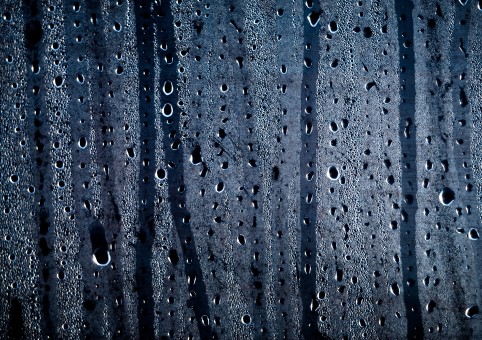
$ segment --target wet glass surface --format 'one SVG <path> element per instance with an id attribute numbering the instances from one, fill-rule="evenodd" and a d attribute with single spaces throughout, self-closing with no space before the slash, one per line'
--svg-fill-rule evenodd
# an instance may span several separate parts
<path id="1" fill-rule="evenodd" d="M 402 0 L 320 1 L 256 0 L 243 1 L 175 0 L 132 1 L 84 0 L 1 0 L 0 5 L 0 243 L 0 327 L 2 338 L 51 339 L 162 339 L 295 339 L 482 338 L 480 240 L 482 176 L 482 0 Z"/>

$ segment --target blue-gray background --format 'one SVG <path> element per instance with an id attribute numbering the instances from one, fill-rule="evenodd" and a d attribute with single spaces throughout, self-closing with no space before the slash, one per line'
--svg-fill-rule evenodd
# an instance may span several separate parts
<path id="1" fill-rule="evenodd" d="M 482 84 L 482 1 L 445 0 L 277 1 L 272 0 L 74 1 L 0 0 L 0 193 L 0 328 L 2 338 L 213 338 L 232 339 L 267 338 L 481 338 L 480 222 L 482 178 L 481 148 Z"/>

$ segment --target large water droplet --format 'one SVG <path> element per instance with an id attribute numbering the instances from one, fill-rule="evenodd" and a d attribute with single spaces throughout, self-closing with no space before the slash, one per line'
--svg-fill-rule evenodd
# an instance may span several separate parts
<path id="1" fill-rule="evenodd" d="M 430 302 L 426 305 L 426 309 L 429 313 L 433 312 L 434 308 L 436 307 L 436 303 L 432 300 L 430 300 Z"/>
<path id="2" fill-rule="evenodd" d="M 63 83 L 63 78 L 60 76 L 58 76 L 54 79 L 54 83 L 56 87 L 61 87 Z"/>
<path id="3" fill-rule="evenodd" d="M 104 248 L 97 248 L 94 252 L 92 257 L 93 261 L 96 265 L 102 266 L 106 266 L 110 263 L 111 259 L 110 255 L 108 250 Z"/>
<path id="4" fill-rule="evenodd" d="M 179 257 L 177 251 L 175 249 L 171 249 L 169 252 L 168 258 L 169 260 L 173 265 L 177 265 L 177 264 L 179 261 Z"/>
<path id="5" fill-rule="evenodd" d="M 336 21 L 331 21 L 328 26 L 330 31 L 333 33 L 334 33 L 338 31 L 338 27 Z"/>
<path id="6" fill-rule="evenodd" d="M 162 113 L 165 117 L 169 117 L 171 116 L 173 112 L 173 108 L 171 104 L 169 103 L 165 103 L 162 109 Z"/>
<path id="7" fill-rule="evenodd" d="M 205 326 L 209 326 L 210 321 L 208 316 L 206 315 L 202 315 L 201 318 L 202 324 Z"/>
<path id="8" fill-rule="evenodd" d="M 466 309 L 465 314 L 467 317 L 471 318 L 478 314 L 479 314 L 479 310 L 478 306 L 474 305 Z"/>
<path id="9" fill-rule="evenodd" d="M 338 169 L 334 166 L 332 166 L 328 168 L 327 173 L 327 177 L 331 179 L 331 180 L 335 180 L 339 178 L 339 173 Z"/>
<path id="10" fill-rule="evenodd" d="M 446 206 L 451 204 L 454 200 L 455 198 L 455 194 L 453 190 L 447 187 L 440 192 L 439 196 L 439 200 L 442 204 Z"/>
<path id="11" fill-rule="evenodd" d="M 243 324 L 250 324 L 251 322 L 251 318 L 249 314 L 246 314 L 242 316 L 241 320 Z"/>
<path id="12" fill-rule="evenodd" d="M 308 20 L 310 25 L 313 27 L 315 27 L 318 23 L 320 19 L 320 12 L 311 12 L 307 17 Z"/>
<path id="13" fill-rule="evenodd" d="M 173 86 L 171 81 L 167 80 L 166 80 L 163 86 L 163 90 L 164 94 L 169 95 L 173 93 Z"/>
<path id="14" fill-rule="evenodd" d="M 474 228 L 471 228 L 468 233 L 468 235 L 469 239 L 473 240 L 477 240 L 479 239 L 479 235 L 478 231 Z"/>
<path id="15" fill-rule="evenodd" d="M 191 154 L 191 159 L 190 159 L 192 164 L 196 165 L 201 163 L 202 162 L 201 149 L 199 145 L 197 145 L 193 150 Z"/>

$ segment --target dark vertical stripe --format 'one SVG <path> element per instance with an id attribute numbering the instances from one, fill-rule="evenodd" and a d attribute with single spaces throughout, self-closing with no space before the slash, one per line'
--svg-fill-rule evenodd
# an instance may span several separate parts
<path id="1" fill-rule="evenodd" d="M 92 201 L 93 185 L 86 188 L 79 186 L 83 195 L 79 203 L 80 207 L 77 213 L 77 224 L 80 228 L 79 234 L 90 240 L 91 247 L 80 246 L 80 252 L 89 259 L 96 248 L 107 249 L 107 242 L 111 235 L 120 234 L 120 217 L 115 201 L 115 188 L 121 186 L 118 179 L 123 170 L 117 165 L 122 163 L 124 156 L 120 135 L 112 136 L 109 127 L 113 127 L 118 132 L 120 125 L 118 111 L 112 107 L 112 102 L 106 94 L 109 88 L 116 88 L 120 75 L 114 73 L 116 64 L 109 58 L 104 29 L 108 23 L 109 15 L 103 12 L 100 3 L 94 0 L 87 0 L 79 6 L 80 10 L 73 10 L 77 1 L 69 0 L 64 3 L 64 11 L 72 22 L 66 25 L 67 56 L 71 55 L 76 56 L 80 48 L 85 52 L 85 57 L 92 66 L 77 66 L 74 62 L 75 56 L 67 59 L 73 61 L 67 65 L 67 72 L 73 76 L 68 78 L 70 93 L 75 93 L 69 110 L 72 110 L 72 115 L 80 115 L 86 121 L 91 120 L 91 124 L 79 124 L 79 120 L 72 121 L 72 138 L 76 143 L 82 135 L 91 143 L 95 141 L 95 158 L 94 162 L 100 171 L 96 177 L 100 188 L 100 202 Z M 110 265 L 104 275 L 85 280 L 83 290 L 84 325 L 82 332 L 85 337 L 91 337 L 103 333 L 103 326 L 97 321 L 103 317 L 102 303 L 98 303 L 98 295 L 104 296 L 108 310 L 113 312 L 109 315 L 111 331 L 118 335 L 125 335 L 124 309 L 116 305 L 115 299 L 122 295 L 122 280 L 120 276 L 121 271 Z M 79 190 L 77 183 L 90 182 L 90 174 L 85 168 L 79 171 L 75 163 L 91 164 L 90 143 L 86 149 L 72 155 L 74 163 L 73 172 L 75 190 Z M 89 34 L 84 37 L 81 44 L 73 38 L 79 33 L 72 23 L 78 19 Z M 92 270 L 98 269 L 90 260 L 83 265 L 83 277 L 90 277 Z M 87 199 L 93 207 L 98 204 L 99 214 L 94 217 L 83 205 Z M 82 74 L 91 88 L 91 99 L 89 97 L 87 84 L 78 84 L 76 74 Z M 90 127 L 95 130 L 95 140 L 90 140 Z M 79 95 L 85 98 L 81 106 L 76 101 Z M 115 254 L 111 252 L 112 264 L 117 266 Z M 118 43 L 107 46 L 113 49 Z M 114 145 L 110 145 L 111 140 L 115 141 Z"/>
<path id="2" fill-rule="evenodd" d="M 188 307 L 193 309 L 197 322 L 201 339 L 212 338 L 213 334 L 210 324 L 204 325 L 202 321 L 203 316 L 210 318 L 209 304 L 199 258 L 197 253 L 193 234 L 189 220 L 190 216 L 186 206 L 185 187 L 183 173 L 184 169 L 183 158 L 183 148 L 179 128 L 180 121 L 179 117 L 181 113 L 177 105 L 178 101 L 177 88 L 177 73 L 178 61 L 176 53 L 173 16 L 171 10 L 169 1 L 162 1 L 160 5 L 155 7 L 152 15 L 156 20 L 159 34 L 158 39 L 159 43 L 167 42 L 167 50 L 158 49 L 158 55 L 160 59 L 162 72 L 160 76 L 160 87 L 167 80 L 172 81 L 173 93 L 169 95 L 163 95 L 161 99 L 162 105 L 169 103 L 173 109 L 172 115 L 168 117 L 162 116 L 163 144 L 167 166 L 164 170 L 167 170 L 168 192 L 170 200 L 171 212 L 176 230 L 181 244 L 185 275 L 189 278 L 189 294 Z M 166 60 L 173 60 L 169 65 Z"/>
<path id="3" fill-rule="evenodd" d="M 29 133 L 33 141 L 34 148 L 30 158 L 35 160 L 33 166 L 33 178 L 35 190 L 35 202 L 36 210 L 35 215 L 37 220 L 39 241 L 38 242 L 39 247 L 37 251 L 39 255 L 39 291 L 41 303 L 41 314 L 42 318 L 41 325 L 42 333 L 47 337 L 54 337 L 54 322 L 50 302 L 53 295 L 52 290 L 55 281 L 50 274 L 50 270 L 53 265 L 51 225 L 52 218 L 49 214 L 49 209 L 51 197 L 50 192 L 51 175 L 50 170 L 50 156 L 49 125 L 43 101 L 44 91 L 43 77 L 45 68 L 43 61 L 43 46 L 42 42 L 43 32 L 41 24 L 42 20 L 42 11 L 41 4 L 36 0 L 27 0 L 22 3 L 22 9 L 24 20 L 24 25 L 27 78 L 27 104 L 33 111 L 28 113 L 29 125 Z M 37 95 L 30 89 L 38 89 Z"/>
<path id="4" fill-rule="evenodd" d="M 316 117 L 317 113 L 316 100 L 316 87 L 320 49 L 319 39 L 320 29 L 320 23 L 313 28 L 307 16 L 321 16 L 321 9 L 317 0 L 311 9 L 304 5 L 304 37 L 303 41 L 304 59 L 301 94 L 300 128 L 301 132 L 300 179 L 301 206 L 300 210 L 301 250 L 300 287 L 300 292 L 302 304 L 302 334 L 305 339 L 312 339 L 320 336 L 317 325 L 317 312 L 312 309 L 312 302 L 316 300 L 316 215 L 317 211 L 316 192 L 316 174 L 316 165 L 317 131 Z M 312 202 L 308 203 L 305 199 L 309 193 L 313 196 Z M 312 129 L 311 134 L 307 134 L 307 128 Z M 307 176 L 311 177 L 310 182 Z"/>
<path id="5" fill-rule="evenodd" d="M 136 250 L 136 286 L 138 297 L 138 321 L 140 338 L 154 338 L 154 307 L 151 263 L 153 242 L 155 238 L 154 213 L 155 185 L 154 176 L 156 131 L 155 126 L 154 89 L 154 24 L 149 1 L 135 1 L 136 34 L 139 59 L 138 69 L 139 85 L 140 145 L 140 149 L 139 200 L 140 204 L 138 238 Z"/>
<path id="6" fill-rule="evenodd" d="M 263 196 L 262 192 L 264 188 L 259 186 L 260 176 L 259 167 L 254 167 L 249 164 L 250 159 L 259 160 L 261 156 L 259 152 L 259 141 L 254 138 L 256 127 L 256 110 L 253 103 L 256 99 L 250 85 L 257 83 L 258 75 L 253 68 L 254 57 L 250 56 L 249 47 L 244 41 L 246 33 L 246 26 L 242 24 L 246 17 L 244 6 L 238 6 L 239 1 L 231 0 L 225 7 L 229 8 L 227 15 L 228 26 L 226 30 L 226 35 L 229 53 L 237 61 L 233 61 L 233 77 L 239 80 L 239 85 L 245 92 L 235 92 L 231 93 L 234 110 L 233 120 L 238 128 L 236 132 L 237 144 L 249 146 L 239 148 L 242 161 L 239 168 L 244 177 L 239 181 L 242 183 L 243 193 L 237 197 L 242 214 L 239 219 L 252 240 L 257 240 L 251 244 L 251 260 L 249 264 L 250 275 L 249 284 L 249 297 L 253 304 L 251 317 L 253 328 L 262 330 L 263 337 L 268 338 L 273 335 L 269 333 L 267 325 L 267 305 L 263 282 L 267 282 L 267 261 L 264 220 L 260 202 L 255 206 L 253 202 Z M 260 192 L 254 193 L 249 189 L 258 188 Z"/>
<path id="7" fill-rule="evenodd" d="M 403 286 L 403 297 L 406 310 L 407 324 L 407 339 L 423 338 L 423 328 L 417 278 L 416 237 L 416 213 L 418 208 L 417 197 L 418 186 L 417 181 L 416 147 L 415 100 L 415 66 L 413 40 L 414 34 L 412 11 L 414 7 L 412 1 L 395 1 L 395 7 L 398 25 L 400 73 L 400 104 L 399 109 L 400 121 L 399 121 L 401 149 L 402 154 L 401 175 L 402 201 L 401 207 L 402 219 L 400 229 L 400 240 Z"/>
<path id="8" fill-rule="evenodd" d="M 79 43 L 74 39 L 78 34 L 73 26 L 73 21 L 78 20 L 91 28 L 90 34 L 85 37 L 81 45 L 87 59 L 99 61 L 103 59 L 102 50 L 97 44 L 102 39 L 94 38 L 102 30 L 87 20 L 91 15 L 99 11 L 99 5 L 89 0 L 81 4 L 81 8 L 77 13 L 73 9 L 76 0 L 69 0 L 64 2 L 63 11 L 69 17 L 65 24 L 66 31 L 65 36 L 65 48 L 67 59 L 67 76 L 66 80 L 71 99 L 68 108 L 70 117 L 79 117 L 70 120 L 72 144 L 72 150 L 77 146 L 77 142 L 81 136 L 90 141 L 90 124 L 80 123 L 80 119 L 84 119 L 87 123 L 91 120 L 89 106 L 99 105 L 100 101 L 99 96 L 94 96 L 90 103 L 87 85 L 78 84 L 76 74 L 82 73 L 84 77 L 92 79 L 92 86 L 97 86 L 100 82 L 98 75 L 93 72 L 89 74 L 83 71 L 82 66 L 87 67 L 77 62 L 75 57 L 79 54 Z M 88 169 L 92 159 L 89 151 L 89 147 L 78 152 L 72 152 L 72 182 L 76 199 L 76 223 L 80 237 L 88 238 L 88 226 L 91 221 L 90 216 L 91 212 L 83 207 L 84 201 L 92 202 L 91 196 L 92 184 L 86 189 L 83 184 L 92 181 L 90 172 L 79 167 L 79 163 L 84 163 Z M 96 308 L 96 295 L 98 291 L 92 279 L 84 280 L 82 293 L 83 321 L 84 326 L 81 331 L 82 337 L 93 337 L 101 332 L 101 328 L 95 320 L 101 318 L 102 308 Z M 85 279 L 92 277 L 93 265 L 89 260 L 86 265 L 83 261 L 82 275 Z M 79 242 L 79 253 L 90 259 L 91 248 L 87 246 L 88 242 Z M 81 95 L 86 100 L 81 104 L 77 101 Z M 95 125 L 100 130 L 100 124 L 96 121 Z M 85 108 L 84 110 L 78 110 L 81 105 Z M 93 92 L 98 94 L 98 90 Z"/>
<path id="9" fill-rule="evenodd" d="M 480 51 L 470 51 L 468 38 L 471 18 L 470 4 L 463 5 L 459 2 L 455 2 L 455 11 L 454 26 L 451 44 L 450 59 L 450 67 L 452 86 L 453 138 L 451 142 L 453 146 L 451 158 L 454 159 L 453 165 L 458 178 L 455 181 L 459 187 L 456 191 L 456 200 L 468 207 L 471 206 L 470 202 L 476 202 L 476 191 L 471 189 L 467 190 L 472 185 L 470 182 L 473 177 L 472 170 L 472 164 L 463 161 L 471 156 L 471 127 L 473 127 L 470 96 L 467 94 L 466 85 L 467 64 L 470 53 L 480 53 Z M 480 225 L 480 215 L 476 206 L 468 210 L 459 220 L 458 223 L 463 228 L 467 227 L 471 228 Z M 454 295 L 454 302 L 458 304 L 467 305 L 471 298 L 462 285 L 453 285 Z M 460 325 L 459 332 L 467 336 L 472 333 L 466 330 L 470 329 L 470 319 L 464 318 L 465 324 Z M 451 270 L 452 273 L 458 273 L 463 274 L 465 268 L 453 268 L 458 264 L 454 261 L 448 261 L 447 265 Z M 455 239 L 452 243 L 456 244 Z"/>
<path id="10" fill-rule="evenodd" d="M 20 301 L 16 298 L 10 298 L 10 306 L 8 318 L 9 318 L 9 324 L 8 329 L 7 338 L 12 340 L 17 339 L 25 339 L 25 330 L 23 317 L 22 312 L 22 306 Z"/>

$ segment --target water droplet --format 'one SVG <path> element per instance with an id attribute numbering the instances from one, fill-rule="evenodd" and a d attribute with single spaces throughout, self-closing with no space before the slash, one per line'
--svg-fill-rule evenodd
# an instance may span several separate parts
<path id="1" fill-rule="evenodd" d="M 330 32 L 334 33 L 338 31 L 338 27 L 336 21 L 331 21 L 328 26 L 330 31 Z"/>
<path id="2" fill-rule="evenodd" d="M 244 58 L 239 56 L 237 58 L 236 56 L 236 61 L 239 67 L 242 68 L 243 66 L 243 64 Z"/>
<path id="3" fill-rule="evenodd" d="M 192 164 L 196 165 L 201 163 L 202 162 L 201 149 L 199 145 L 197 145 L 193 150 L 191 154 L 191 158 L 190 160 Z"/>
<path id="4" fill-rule="evenodd" d="M 333 132 L 337 132 L 338 130 L 338 126 L 336 122 L 332 121 L 330 124 L 330 130 Z"/>
<path id="5" fill-rule="evenodd" d="M 339 177 L 339 173 L 338 169 L 334 166 L 332 166 L 328 168 L 327 173 L 327 177 L 331 179 L 332 180 L 337 180 Z"/>
<path id="6" fill-rule="evenodd" d="M 367 91 L 368 91 L 375 86 L 376 86 L 376 84 L 373 80 L 372 82 L 367 83 L 365 87 Z"/>
<path id="7" fill-rule="evenodd" d="M 165 103 L 161 111 L 162 113 L 165 117 L 169 117 L 171 116 L 173 112 L 173 108 L 171 104 L 169 103 Z"/>
<path id="8" fill-rule="evenodd" d="M 439 202 L 446 206 L 450 205 L 454 200 L 455 199 L 455 195 L 454 191 L 447 187 L 441 191 L 439 195 Z"/>
<path id="9" fill-rule="evenodd" d="M 78 144 L 80 148 L 85 149 L 87 145 L 87 141 L 85 137 L 80 137 Z"/>
<path id="10" fill-rule="evenodd" d="M 12 17 L 10 13 L 9 12 L 5 12 L 3 15 L 3 19 L 8 22 L 10 22 L 12 19 Z"/>
<path id="11" fill-rule="evenodd" d="M 459 97 L 459 103 L 461 107 L 466 107 L 468 105 L 468 101 L 467 97 L 463 88 L 460 88 Z"/>
<path id="12" fill-rule="evenodd" d="M 163 87 L 163 91 L 165 95 L 169 95 L 173 93 L 173 86 L 171 81 L 167 80 L 164 83 Z"/>
<path id="13" fill-rule="evenodd" d="M 465 314 L 467 317 L 471 318 L 478 314 L 479 314 L 479 310 L 478 306 L 474 305 L 466 309 Z"/>
<path id="14" fill-rule="evenodd" d="M 104 248 L 98 248 L 94 250 L 93 257 L 92 256 L 93 261 L 96 265 L 103 266 L 101 267 L 106 266 L 110 263 L 111 259 L 111 258 L 110 254 L 108 250 Z"/>
<path id="15" fill-rule="evenodd" d="M 474 240 L 478 240 L 479 238 L 479 233 L 475 228 L 471 228 L 468 233 L 468 235 L 469 239 Z"/>
<path id="16" fill-rule="evenodd" d="M 369 27 L 365 27 L 363 30 L 363 34 L 365 38 L 371 38 L 373 34 L 373 32 L 371 28 Z"/>
<path id="17" fill-rule="evenodd" d="M 166 178 L 166 171 L 163 169 L 158 169 L 156 172 L 156 177 L 161 180 Z"/>
<path id="18" fill-rule="evenodd" d="M 63 78 L 60 76 L 58 76 L 54 79 L 54 83 L 56 87 L 61 87 L 63 83 Z"/>
<path id="19" fill-rule="evenodd" d="M 216 191 L 218 192 L 222 192 L 224 189 L 224 184 L 223 182 L 219 182 L 216 186 Z"/>
<path id="20" fill-rule="evenodd" d="M 130 148 L 127 148 L 126 153 L 127 151 L 127 155 L 131 158 L 134 158 L 135 157 L 135 153 L 133 148 L 131 146 Z"/>
<path id="21" fill-rule="evenodd" d="M 396 296 L 399 296 L 400 292 L 400 290 L 398 284 L 398 283 L 394 282 L 396 283 L 392 283 L 390 287 L 390 292 Z"/>
<path id="22" fill-rule="evenodd" d="M 207 315 L 203 315 L 202 314 L 201 319 L 203 326 L 209 326 L 210 321 L 208 316 Z"/>
<path id="23" fill-rule="evenodd" d="M 246 314 L 242 316 L 241 320 L 243 324 L 250 324 L 251 322 L 251 318 L 249 314 Z"/>
<path id="24" fill-rule="evenodd" d="M 309 22 L 309 24 L 313 27 L 315 27 L 318 23 L 320 19 L 321 12 L 314 12 L 314 11 L 310 13 L 307 18 Z"/>
<path id="25" fill-rule="evenodd" d="M 426 305 L 426 309 L 429 313 L 433 312 L 434 308 L 436 307 L 436 303 L 432 300 L 430 300 L 430 302 Z"/>
<path id="26" fill-rule="evenodd" d="M 40 70 L 39 64 L 38 60 L 34 60 L 32 64 L 31 69 L 33 73 L 38 74 Z"/>
<path id="27" fill-rule="evenodd" d="M 179 257 L 177 251 L 174 249 L 170 249 L 168 257 L 169 261 L 174 265 L 178 265 L 177 264 L 179 261 Z"/>

